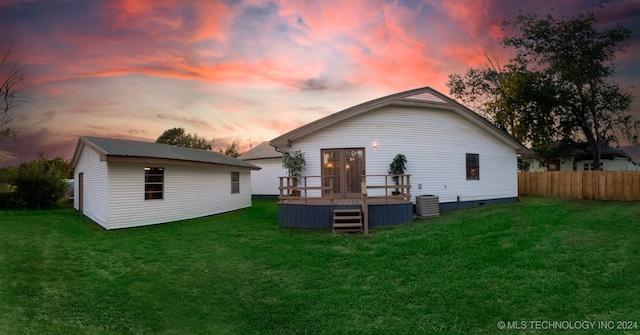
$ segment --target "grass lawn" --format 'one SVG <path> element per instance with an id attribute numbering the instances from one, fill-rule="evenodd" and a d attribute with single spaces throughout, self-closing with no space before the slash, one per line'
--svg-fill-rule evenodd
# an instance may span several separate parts
<path id="1" fill-rule="evenodd" d="M 255 201 L 252 208 L 210 217 L 162 225 L 107 232 L 70 209 L 31 211 L 0 211 L 0 334 L 535 334 L 640 334 L 640 203 L 563 200 L 528 197 L 517 203 L 446 212 L 438 219 L 419 220 L 407 225 L 374 229 L 370 235 L 333 235 L 328 231 L 277 228 L 275 201 Z M 536 321 L 592 321 L 596 324 L 588 329 L 532 329 Z M 602 321 L 633 321 L 636 329 L 606 331 L 597 325 Z M 516 321 L 520 330 L 498 329 L 499 321 Z"/>

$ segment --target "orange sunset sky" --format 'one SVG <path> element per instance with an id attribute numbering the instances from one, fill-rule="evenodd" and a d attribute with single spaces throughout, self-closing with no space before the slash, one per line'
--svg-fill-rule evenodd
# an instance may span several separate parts
<path id="1" fill-rule="evenodd" d="M 498 41 L 502 33 L 495 24 L 513 18 L 519 11 L 557 17 L 573 16 L 593 8 L 602 29 L 620 23 L 635 33 L 626 52 L 618 55 L 616 81 L 636 95 L 632 112 L 640 118 L 640 0 L 612 0 L 603 7 L 594 8 L 600 1 L 554 0 L 501 1 L 497 0 L 417 0 L 395 1 L 384 0 L 264 1 L 224 0 L 147 1 L 119 0 L 0 0 L 0 51 L 4 53 L 13 42 L 12 60 L 18 60 L 31 74 L 22 91 L 31 94 L 33 101 L 14 110 L 12 126 L 20 130 L 16 141 L 0 140 L 0 166 L 11 165 L 34 158 L 38 151 L 46 152 L 51 157 L 71 158 L 79 136 L 85 135 L 153 141 L 166 129 L 178 127 L 215 141 L 214 147 L 224 147 L 235 138 L 240 138 L 243 150 L 314 120 L 357 104 L 386 95 L 427 85 L 445 94 L 450 93 L 445 85 L 449 74 L 460 73 L 485 61 L 484 52 L 494 48 L 505 64 L 511 51 L 502 49 Z M 18 152 L 19 156 L 12 158 L 2 152 Z"/>

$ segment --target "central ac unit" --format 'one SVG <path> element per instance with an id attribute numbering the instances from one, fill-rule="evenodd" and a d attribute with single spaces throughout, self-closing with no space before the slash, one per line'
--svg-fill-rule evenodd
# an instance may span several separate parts
<path id="1" fill-rule="evenodd" d="M 440 216 L 439 205 L 439 196 L 435 195 L 423 195 L 419 196 L 416 196 L 416 213 L 418 216 L 423 218 L 438 217 Z"/>

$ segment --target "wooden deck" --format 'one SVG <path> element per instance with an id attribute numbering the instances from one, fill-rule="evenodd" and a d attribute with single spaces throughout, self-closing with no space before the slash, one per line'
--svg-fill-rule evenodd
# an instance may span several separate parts
<path id="1" fill-rule="evenodd" d="M 338 199 L 334 197 L 332 180 L 323 176 L 308 176 L 296 177 L 296 185 L 292 182 L 293 177 L 280 177 L 280 191 L 278 207 L 278 225 L 283 227 L 331 229 L 335 219 L 335 212 L 357 209 L 362 214 L 363 232 L 368 235 L 368 227 L 384 226 L 405 223 L 413 220 L 413 205 L 411 201 L 409 175 L 363 175 L 360 187 L 360 195 L 354 198 Z M 312 186 L 309 182 L 314 179 L 320 180 L 327 179 L 321 183 L 313 183 L 320 186 Z M 377 177 L 379 184 L 375 185 L 367 184 L 368 177 L 372 181 Z M 376 196 L 369 196 L 369 190 L 375 190 Z M 398 179 L 399 183 L 389 181 L 395 177 Z"/>

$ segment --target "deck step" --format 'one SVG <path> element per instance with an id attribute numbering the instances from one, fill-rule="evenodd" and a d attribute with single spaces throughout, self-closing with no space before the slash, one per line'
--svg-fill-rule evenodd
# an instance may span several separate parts
<path id="1" fill-rule="evenodd" d="M 356 220 L 360 221 L 361 220 L 361 216 L 334 216 L 334 222 L 337 220 L 341 221 Z"/>
<path id="2" fill-rule="evenodd" d="M 334 233 L 339 232 L 361 232 L 363 227 L 362 222 L 361 209 L 336 209 L 334 211 L 333 224 L 332 228 Z"/>
<path id="3" fill-rule="evenodd" d="M 334 211 L 334 215 L 350 214 L 355 213 L 361 213 L 361 210 L 359 209 L 335 209 Z"/>

